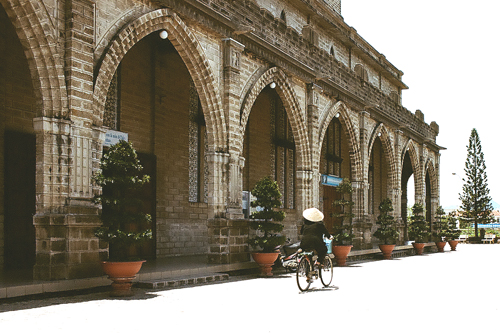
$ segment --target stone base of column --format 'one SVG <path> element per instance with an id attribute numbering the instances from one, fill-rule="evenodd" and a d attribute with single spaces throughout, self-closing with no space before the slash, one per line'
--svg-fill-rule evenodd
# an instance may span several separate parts
<path id="1" fill-rule="evenodd" d="M 209 248 L 208 263 L 215 264 L 226 264 L 242 262 L 246 262 L 250 260 L 248 249 L 248 231 L 249 233 L 248 222 L 245 220 L 233 220 L 220 218 L 208 220 Z"/>
<path id="2" fill-rule="evenodd" d="M 98 238 L 94 236 L 94 231 L 101 223 L 96 209 L 79 207 L 77 212 L 73 211 L 63 214 L 38 214 L 33 218 L 36 232 L 36 263 L 33 270 L 34 280 L 55 280 L 84 278 L 104 275 L 100 266 L 100 261 L 106 259 L 108 252 L 107 247 L 102 249 Z"/>

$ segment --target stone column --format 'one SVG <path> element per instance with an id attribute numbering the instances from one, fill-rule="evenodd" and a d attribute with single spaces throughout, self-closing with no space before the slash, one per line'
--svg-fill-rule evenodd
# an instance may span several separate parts
<path id="1" fill-rule="evenodd" d="M 37 210 L 34 220 L 36 235 L 36 263 L 34 267 L 34 278 L 44 280 L 69 279 L 100 275 L 99 259 L 106 250 L 101 250 L 98 239 L 94 236 L 94 229 L 100 225 L 98 210 L 91 201 L 94 192 L 91 181 L 96 159 L 100 154 L 102 138 L 92 128 L 93 62 L 94 38 L 94 2 L 89 0 L 72 0 L 64 2 L 65 16 L 64 65 L 65 80 L 68 97 L 69 119 L 43 117 L 34 119 L 34 127 L 37 137 Z"/>
<path id="2" fill-rule="evenodd" d="M 310 83 L 307 87 L 307 114 L 309 137 L 310 145 L 311 145 L 310 149 L 312 153 L 311 159 L 312 171 L 311 185 L 309 190 L 311 191 L 310 196 L 311 201 L 310 204 L 311 207 L 319 207 L 319 192 L 320 174 L 319 169 L 321 152 L 319 147 L 321 143 L 319 141 L 319 95 L 323 89 L 314 83 Z"/>
<path id="3" fill-rule="evenodd" d="M 243 218 L 242 202 L 242 176 L 244 161 L 236 147 L 236 141 L 238 140 L 240 125 L 240 94 L 242 87 L 242 81 L 240 77 L 240 63 L 241 53 L 244 49 L 244 45 L 231 38 L 222 39 L 224 48 L 223 51 L 224 84 L 223 89 L 223 102 L 226 118 L 228 121 L 228 131 L 229 139 L 228 146 L 229 158 L 227 186 L 228 188 L 228 194 L 226 211 L 227 218 L 233 219 L 239 219 Z"/>
<path id="4" fill-rule="evenodd" d="M 369 195 L 370 185 L 368 179 L 369 160 L 368 159 L 369 139 L 368 124 L 368 120 L 370 117 L 370 113 L 366 111 L 361 111 L 359 115 L 360 147 L 361 165 L 360 179 L 352 181 L 353 189 L 353 194 L 352 194 L 354 203 L 353 212 L 355 216 L 353 219 L 353 226 L 355 237 L 353 241 L 354 248 L 371 248 L 371 239 L 373 222 L 369 220 L 368 216 L 369 202 Z"/>

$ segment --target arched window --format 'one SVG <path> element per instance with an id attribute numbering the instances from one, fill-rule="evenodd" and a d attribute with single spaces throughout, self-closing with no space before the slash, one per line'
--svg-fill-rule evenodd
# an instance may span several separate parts
<path id="1" fill-rule="evenodd" d="M 400 99 L 399 94 L 395 91 L 391 91 L 389 95 L 390 99 L 394 102 L 399 105 L 400 103 Z"/>
<path id="2" fill-rule="evenodd" d="M 368 82 L 368 73 L 364 66 L 360 64 L 356 64 L 354 70 L 357 76 L 359 76 L 363 82 Z"/>
<path id="3" fill-rule="evenodd" d="M 286 14 L 285 10 L 282 10 L 280 15 L 280 19 L 284 21 L 285 25 L 287 21 L 286 18 Z"/>
<path id="4" fill-rule="evenodd" d="M 190 88 L 189 119 L 189 202 L 207 202 L 208 193 L 207 182 L 207 175 L 208 171 L 205 159 L 206 131 L 206 125 L 199 98 L 193 81 L 191 80 Z"/>
<path id="5" fill-rule="evenodd" d="M 331 46 L 330 51 L 330 55 L 334 57 L 335 57 L 335 51 L 333 46 Z"/>

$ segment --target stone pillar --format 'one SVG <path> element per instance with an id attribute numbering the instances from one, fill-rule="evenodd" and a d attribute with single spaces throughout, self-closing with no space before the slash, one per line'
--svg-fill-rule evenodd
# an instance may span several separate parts
<path id="1" fill-rule="evenodd" d="M 311 160 L 313 179 L 311 179 L 310 195 L 311 201 L 310 206 L 319 207 L 319 191 L 320 175 L 319 170 L 321 150 L 320 152 L 319 131 L 319 95 L 323 89 L 314 83 L 310 83 L 307 87 L 307 114 L 309 137 L 310 145 L 311 145 L 310 149 L 312 153 Z"/>
<path id="2" fill-rule="evenodd" d="M 236 141 L 238 140 L 240 125 L 240 94 L 243 82 L 240 77 L 240 62 L 241 54 L 244 49 L 244 45 L 231 38 L 222 39 L 224 47 L 223 66 L 224 70 L 223 103 L 225 110 L 226 119 L 228 119 L 228 134 L 229 136 L 228 149 L 230 155 L 229 159 L 227 184 L 228 190 L 227 206 L 226 209 L 228 218 L 235 219 L 239 219 L 243 218 L 242 200 L 242 191 L 243 187 L 242 176 L 244 161 L 236 147 Z"/>
<path id="3" fill-rule="evenodd" d="M 248 237 L 249 231 L 248 222 L 245 220 L 241 220 L 221 218 L 216 218 L 208 221 L 209 244 L 208 263 L 215 264 L 225 264 L 242 262 L 246 262 L 250 260 L 248 245 Z"/>
<path id="4" fill-rule="evenodd" d="M 362 164 L 361 170 L 362 178 L 358 182 L 356 189 L 360 193 L 357 193 L 359 200 L 356 205 L 357 216 L 355 217 L 359 220 L 364 220 L 367 218 L 369 205 L 368 200 L 369 187 L 368 176 L 369 163 L 368 156 L 369 156 L 368 151 L 369 147 L 368 146 L 369 141 L 367 123 L 370 116 L 369 112 L 365 111 L 361 111 L 359 115 L 360 146 L 361 166 Z"/>
<path id="5" fill-rule="evenodd" d="M 209 173 L 208 180 L 208 193 L 213 194 L 207 198 L 208 204 L 212 209 L 209 210 L 209 218 L 216 218 L 225 217 L 227 204 L 226 202 L 228 195 L 227 183 L 229 158 L 231 156 L 227 153 L 219 152 L 214 152 L 208 151 L 206 155 Z"/>
<path id="6" fill-rule="evenodd" d="M 352 194 L 354 203 L 353 212 L 355 216 L 353 219 L 353 228 L 355 236 L 353 242 L 354 248 L 358 249 L 363 248 L 372 248 L 371 240 L 373 221 L 370 221 L 368 216 L 369 204 L 369 195 L 370 185 L 368 179 L 369 162 L 368 155 L 369 143 L 368 120 L 370 117 L 370 113 L 366 111 L 361 111 L 359 115 L 360 147 L 361 165 L 360 179 L 352 181 L 353 189 L 353 194 Z"/>
<path id="7" fill-rule="evenodd" d="M 89 0 L 69 0 L 64 3 L 65 14 L 64 66 L 65 80 L 68 96 L 69 119 L 43 117 L 34 119 L 34 127 L 37 137 L 37 209 L 34 221 L 36 233 L 36 262 L 34 268 L 34 278 L 45 280 L 68 279 L 102 275 L 98 260 L 106 254 L 106 249 L 100 249 L 99 241 L 94 235 L 95 228 L 100 225 L 98 210 L 91 201 L 94 192 L 91 180 L 96 160 L 100 155 L 102 137 L 92 129 L 93 63 L 94 39 L 94 2 Z"/>
<path id="8" fill-rule="evenodd" d="M 83 186 L 81 182 L 75 181 L 92 172 L 92 155 L 91 150 L 74 149 L 78 144 L 78 140 L 74 140 L 73 129 L 70 122 L 66 120 L 42 117 L 34 119 L 34 127 L 37 137 L 37 212 L 33 219 L 36 232 L 36 263 L 34 267 L 34 279 L 46 280 L 69 279 L 100 275 L 99 258 L 107 251 L 100 249 L 99 241 L 94 235 L 94 229 L 100 225 L 97 208 L 91 203 L 92 190 L 90 186 L 90 175 L 85 179 L 89 182 Z M 81 163 L 80 167 L 88 170 L 80 170 L 75 167 L 75 160 L 82 161 L 89 159 L 90 163 Z M 79 177 L 75 176 L 75 169 L 79 171 Z M 85 151 L 85 158 L 79 156 Z"/>

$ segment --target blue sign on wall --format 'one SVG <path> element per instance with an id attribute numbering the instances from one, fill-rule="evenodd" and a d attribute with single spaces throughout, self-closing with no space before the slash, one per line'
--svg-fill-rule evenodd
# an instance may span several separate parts
<path id="1" fill-rule="evenodd" d="M 343 178 L 329 175 L 321 175 L 321 184 L 324 185 L 337 187 L 342 182 Z"/>

